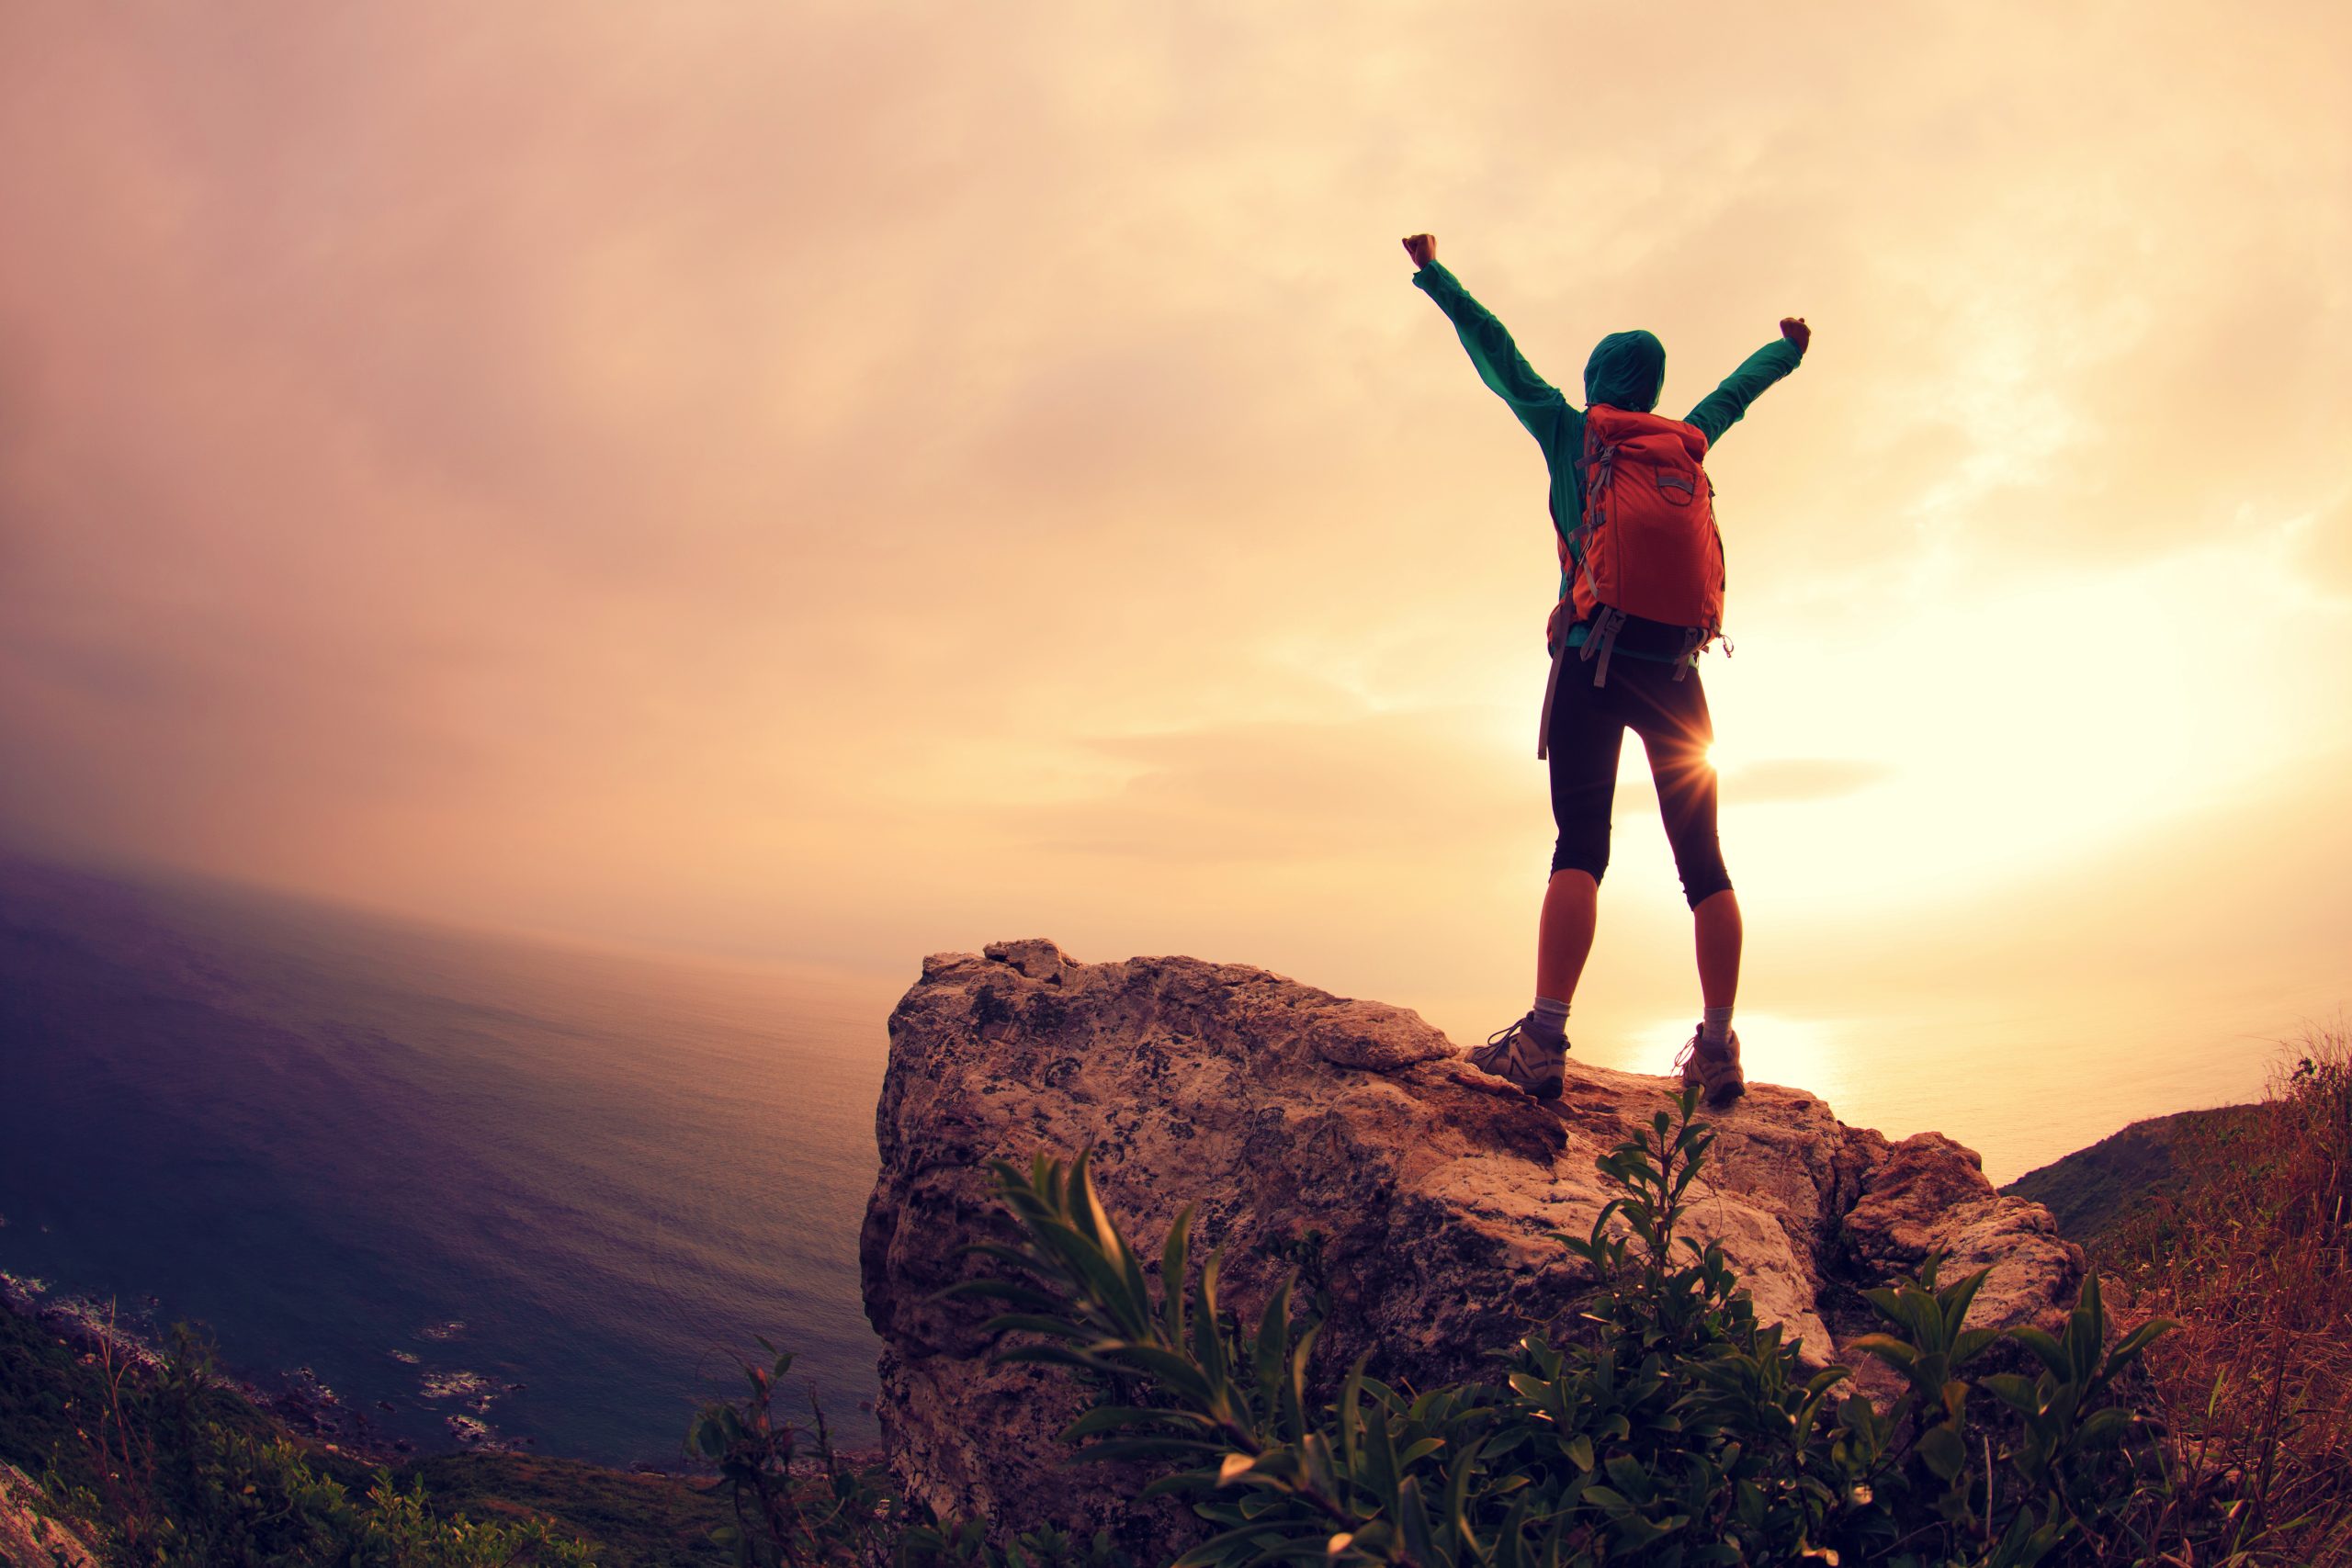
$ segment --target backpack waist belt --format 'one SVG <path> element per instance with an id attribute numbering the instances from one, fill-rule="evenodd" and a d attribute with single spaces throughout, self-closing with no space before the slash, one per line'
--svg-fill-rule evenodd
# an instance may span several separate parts
<path id="1" fill-rule="evenodd" d="M 1590 628 L 1577 654 L 1581 660 L 1595 663 L 1594 687 L 1605 687 L 1610 665 L 1619 637 L 1632 618 L 1623 609 L 1605 606 L 1587 625 Z M 1551 661 L 1539 717 L 1538 760 L 1547 760 L 1550 714 L 1557 693 L 1560 675 L 1567 656 L 1574 626 L 1562 629 Z M 1703 628 L 1682 628 L 1682 647 L 1674 660 L 1674 681 L 1680 682 L 1688 676 L 1693 664 L 1693 655 L 1706 637 Z M 1645 629 L 1655 624 L 1645 623 Z"/>

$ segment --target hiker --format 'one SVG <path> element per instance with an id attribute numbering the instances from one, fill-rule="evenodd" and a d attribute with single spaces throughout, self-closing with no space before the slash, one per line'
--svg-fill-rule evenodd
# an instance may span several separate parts
<path id="1" fill-rule="evenodd" d="M 1433 236 L 1417 233 L 1403 242 L 1417 268 L 1413 281 L 1449 316 L 1478 374 L 1540 444 L 1546 462 L 1562 586 L 1545 632 L 1551 660 L 1537 752 L 1549 762 L 1551 800 L 1558 834 L 1540 919 L 1533 1009 L 1471 1053 L 1470 1062 L 1543 1099 L 1557 1098 L 1563 1086 L 1568 1009 L 1595 936 L 1598 883 L 1607 867 L 1612 800 L 1624 730 L 1632 728 L 1645 746 L 1686 900 L 1692 910 L 1703 1016 L 1676 1065 L 1719 1107 L 1745 1092 L 1737 1036 L 1731 1027 L 1744 928 L 1717 840 L 1717 778 L 1707 754 L 1713 734 L 1696 660 L 1722 631 L 1723 554 L 1702 457 L 1761 392 L 1798 367 L 1810 337 L 1802 317 L 1781 321 L 1781 338 L 1755 353 L 1679 422 L 1652 413 L 1662 384 L 1664 347 L 1645 330 L 1607 335 L 1587 360 L 1582 412 L 1531 368 L 1502 325 L 1436 260 Z"/>

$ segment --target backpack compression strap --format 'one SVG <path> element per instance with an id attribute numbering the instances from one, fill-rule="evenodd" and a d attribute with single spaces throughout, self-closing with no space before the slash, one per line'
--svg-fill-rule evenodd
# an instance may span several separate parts
<path id="1" fill-rule="evenodd" d="M 1628 614 L 1622 609 L 1604 606 L 1601 614 L 1594 618 L 1590 630 L 1580 652 L 1580 659 L 1592 661 L 1598 652 L 1598 660 L 1593 686 L 1605 687 L 1608 671 L 1618 636 L 1627 623 Z"/>

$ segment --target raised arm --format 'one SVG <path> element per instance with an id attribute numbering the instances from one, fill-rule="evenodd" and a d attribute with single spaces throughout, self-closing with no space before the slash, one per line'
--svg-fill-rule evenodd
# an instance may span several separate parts
<path id="1" fill-rule="evenodd" d="M 1434 237 L 1423 234 L 1408 237 L 1403 243 L 1418 267 L 1413 283 L 1430 296 L 1448 316 L 1481 379 L 1507 403 L 1524 426 L 1541 441 L 1547 441 L 1566 401 L 1560 390 L 1535 373 L 1499 321 L 1467 292 L 1446 268 L 1436 261 Z"/>
<path id="2" fill-rule="evenodd" d="M 1711 446 L 1742 416 L 1751 402 L 1766 389 L 1797 367 L 1809 344 L 1809 330 L 1802 318 L 1786 318 L 1781 323 L 1782 338 L 1752 354 L 1712 392 L 1692 408 L 1685 420 L 1704 434 Z"/>

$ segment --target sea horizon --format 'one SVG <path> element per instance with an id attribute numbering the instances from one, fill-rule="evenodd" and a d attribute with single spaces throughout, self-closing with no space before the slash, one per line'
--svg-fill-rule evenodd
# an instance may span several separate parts
<path id="1" fill-rule="evenodd" d="M 876 1168 L 873 1113 L 887 1059 L 887 1017 L 905 977 L 619 949 L 446 925 L 206 880 L 0 858 L 0 1277 L 54 1302 L 116 1303 L 125 1327 L 152 1341 L 177 1318 L 202 1323 L 232 1371 L 259 1385 L 325 1390 L 381 1446 L 509 1448 L 614 1463 L 674 1461 L 694 1404 L 727 1390 L 759 1334 L 787 1348 L 837 1434 L 854 1445 L 873 1441 L 876 1340 L 862 1314 L 858 1228 Z M 2149 1114 L 2226 1100 L 2259 1079 L 2199 1060 L 2149 1063 L 2136 1082 L 2035 1110 L 1987 1173 L 2003 1183 Z M 1855 1125 L 1853 1063 L 1816 1052 L 1817 1091 Z M 1928 1131 L 1938 1104 L 1984 1106 L 1984 1084 L 1893 1100 Z M 1790 1038 L 1803 1021 L 1763 1021 Z"/>

